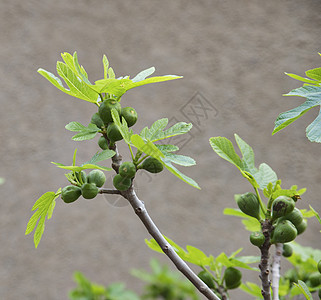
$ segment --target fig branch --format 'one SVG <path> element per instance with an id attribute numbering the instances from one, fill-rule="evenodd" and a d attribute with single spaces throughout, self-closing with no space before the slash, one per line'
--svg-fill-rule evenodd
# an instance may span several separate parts
<path id="1" fill-rule="evenodd" d="M 208 286 L 196 275 L 184 261 L 180 258 L 173 248 L 166 240 L 157 227 L 149 215 L 146 209 L 144 204 L 137 196 L 135 192 L 132 184 L 128 190 L 118 192 L 126 199 L 127 199 L 142 222 L 150 234 L 155 240 L 164 252 L 174 264 L 181 273 L 208 299 L 213 300 L 220 300 Z M 110 149 L 114 150 L 116 153 L 112 158 L 112 166 L 114 170 L 118 173 L 122 158 L 117 149 L 116 144 L 114 144 Z M 113 194 L 110 189 L 101 189 L 100 192 L 101 193 Z"/>
<path id="2" fill-rule="evenodd" d="M 283 248 L 283 244 L 282 243 L 279 243 L 275 244 L 275 252 L 273 256 L 272 265 L 272 269 L 271 267 L 272 273 L 272 286 L 273 296 L 273 300 L 279 300 L 279 282 L 280 276 L 281 260 Z"/>

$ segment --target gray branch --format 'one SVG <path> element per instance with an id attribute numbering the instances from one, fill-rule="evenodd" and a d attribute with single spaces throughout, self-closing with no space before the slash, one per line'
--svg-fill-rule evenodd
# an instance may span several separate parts
<path id="1" fill-rule="evenodd" d="M 279 300 L 279 282 L 280 276 L 281 260 L 283 248 L 283 244 L 281 243 L 277 243 L 275 246 L 275 251 L 272 262 L 272 286 L 273 296 L 273 300 Z"/>

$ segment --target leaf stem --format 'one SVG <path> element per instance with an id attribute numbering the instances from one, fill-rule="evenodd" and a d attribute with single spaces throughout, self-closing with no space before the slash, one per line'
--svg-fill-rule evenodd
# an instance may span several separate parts
<path id="1" fill-rule="evenodd" d="M 135 158 L 130 144 L 128 144 L 128 145 L 133 162 Z"/>
<path id="2" fill-rule="evenodd" d="M 257 187 L 254 187 L 259 203 L 262 211 L 265 217 L 266 214 L 266 211 L 263 203 L 259 193 Z"/>

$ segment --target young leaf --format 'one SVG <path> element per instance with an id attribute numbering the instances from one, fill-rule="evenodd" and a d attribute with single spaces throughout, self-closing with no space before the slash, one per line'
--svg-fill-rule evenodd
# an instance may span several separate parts
<path id="1" fill-rule="evenodd" d="M 195 160 L 192 158 L 187 156 L 170 153 L 166 151 L 162 151 L 166 158 L 167 159 L 172 163 L 174 163 L 183 166 L 192 166 L 196 164 Z"/>
<path id="2" fill-rule="evenodd" d="M 164 155 L 164 152 L 174 152 L 179 150 L 179 149 L 176 145 L 164 144 L 155 144 L 155 145 Z"/>
<path id="3" fill-rule="evenodd" d="M 126 121 L 123 117 L 122 120 L 122 124 L 120 121 L 120 117 L 116 109 L 113 108 L 111 111 L 112 116 L 113 120 L 120 132 L 125 142 L 129 145 L 130 145 L 131 141 L 131 136 L 133 135 L 133 131 L 129 129 Z"/>
<path id="4" fill-rule="evenodd" d="M 144 70 L 137 74 L 132 80 L 133 83 L 137 82 L 147 79 L 145 78 L 151 75 L 155 72 L 155 67 L 151 67 L 151 68 Z"/>
<path id="5" fill-rule="evenodd" d="M 259 231 L 261 230 L 261 226 L 259 221 L 257 219 L 247 215 L 242 212 L 238 209 L 230 208 L 225 208 L 223 212 L 224 216 L 225 215 L 235 216 L 243 218 L 242 222 L 245 227 L 245 229 L 251 232 Z"/>
<path id="6" fill-rule="evenodd" d="M 98 163 L 99 162 L 106 160 L 113 157 L 116 153 L 115 151 L 107 149 L 100 152 L 97 152 L 89 161 L 84 164 L 94 164 L 94 165 Z"/>
<path id="7" fill-rule="evenodd" d="M 295 74 L 289 73 L 287 73 L 285 72 L 286 75 L 292 78 L 306 83 L 312 84 L 313 84 L 313 85 L 318 83 L 314 80 L 313 80 L 306 78 L 300 76 Z"/>
<path id="8" fill-rule="evenodd" d="M 296 283 L 292 283 L 299 288 L 301 292 L 305 297 L 308 300 L 313 300 L 312 294 L 310 293 L 309 289 L 305 283 L 306 282 L 304 282 L 300 280 L 298 280 L 298 284 Z"/>
<path id="9" fill-rule="evenodd" d="M 83 125 L 77 122 L 71 122 L 65 126 L 66 129 L 70 131 L 78 131 L 79 133 L 73 136 L 72 139 L 72 140 L 79 141 L 88 140 L 93 138 L 97 135 L 96 134 L 101 130 L 94 124 L 89 123 L 88 127 L 86 127 Z"/>
<path id="10" fill-rule="evenodd" d="M 109 66 L 109 62 L 106 56 L 107 55 L 103 55 L 103 59 L 104 73 L 104 79 L 107 79 L 108 69 Z"/>
<path id="11" fill-rule="evenodd" d="M 55 199 L 61 194 L 60 189 L 56 192 L 47 192 L 40 197 L 35 203 L 32 208 L 32 211 L 37 210 L 32 216 L 28 222 L 25 234 L 26 235 L 30 234 L 34 230 L 37 224 L 37 228 L 34 233 L 34 240 L 35 248 L 37 248 L 43 234 L 45 227 L 45 222 L 46 218 L 49 219 L 52 217 L 53 210 L 55 206 Z M 38 221 L 38 226 L 37 223 Z"/>
<path id="12" fill-rule="evenodd" d="M 255 297 L 257 298 L 255 299 L 262 299 L 261 286 L 260 288 L 257 284 L 249 282 L 246 282 L 246 285 L 242 283 L 240 287 L 243 291 Z"/>
<path id="13" fill-rule="evenodd" d="M 131 143 L 139 150 L 144 153 L 161 161 L 160 158 L 163 157 L 164 157 L 164 155 L 151 141 L 145 142 L 139 135 L 135 134 L 131 136 Z"/>
<path id="14" fill-rule="evenodd" d="M 80 66 L 78 62 L 77 54 L 75 51 L 73 57 L 73 62 L 76 72 L 87 85 L 92 85 L 90 81 L 88 80 L 88 76 L 85 70 L 82 66 Z"/>
<path id="15" fill-rule="evenodd" d="M 74 165 L 70 166 L 66 166 L 60 163 L 51 162 L 54 164 L 58 167 L 62 169 L 68 170 L 76 172 L 79 172 L 86 169 L 97 169 L 107 171 L 111 171 L 112 169 L 113 168 L 103 167 L 95 164 L 91 164 L 87 163 L 80 166 L 76 166 Z"/>

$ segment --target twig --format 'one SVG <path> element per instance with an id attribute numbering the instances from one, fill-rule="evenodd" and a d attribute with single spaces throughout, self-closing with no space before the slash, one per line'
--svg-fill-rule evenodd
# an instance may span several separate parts
<path id="1" fill-rule="evenodd" d="M 101 188 L 99 191 L 100 194 L 120 194 L 120 191 L 119 190 L 111 189 Z"/>
<path id="2" fill-rule="evenodd" d="M 281 262 L 281 258 L 283 249 L 283 245 L 282 243 L 278 243 L 274 246 L 276 247 L 275 253 L 273 257 L 272 264 L 272 286 L 273 296 L 273 300 L 279 300 L 279 284 L 280 274 Z"/>
<path id="3" fill-rule="evenodd" d="M 150 234 L 155 240 L 164 252 L 174 264 L 181 273 L 208 299 L 213 300 L 221 300 L 189 267 L 178 255 L 170 244 L 166 240 L 150 217 L 143 203 L 137 196 L 132 185 L 127 191 L 119 192 L 123 197 L 127 199 L 142 222 L 145 226 L 147 230 Z M 116 144 L 108 146 L 110 149 L 115 151 L 116 153 L 112 158 L 112 166 L 114 170 L 118 173 L 119 167 L 121 163 L 122 158 L 117 149 Z M 112 190 L 106 189 L 100 189 L 101 193 L 109 192 Z"/>
<path id="4" fill-rule="evenodd" d="M 269 272 L 270 274 L 269 267 L 269 249 L 271 245 L 270 240 L 270 235 L 272 230 L 272 226 L 271 222 L 267 219 L 263 221 L 262 226 L 262 231 L 265 237 L 265 241 L 263 245 L 260 247 L 261 253 L 261 261 L 259 265 L 260 270 L 261 272 L 260 277 L 262 284 L 262 288 L 261 292 L 264 299 L 265 300 L 270 300 L 271 298 L 270 289 Z"/>

